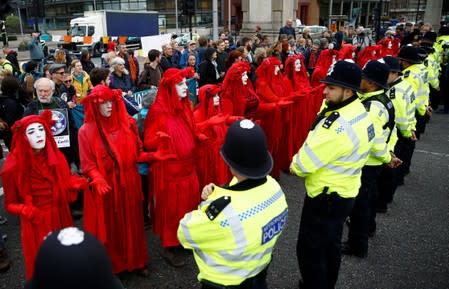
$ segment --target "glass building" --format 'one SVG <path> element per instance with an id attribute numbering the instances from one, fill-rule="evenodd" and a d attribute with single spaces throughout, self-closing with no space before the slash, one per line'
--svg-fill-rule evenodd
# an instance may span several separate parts
<path id="1" fill-rule="evenodd" d="M 32 27 L 36 20 L 42 29 L 68 29 L 70 20 L 76 17 L 82 16 L 84 11 L 97 10 L 111 10 L 134 11 L 144 10 L 151 11 L 158 11 L 160 22 L 168 28 L 174 28 L 176 25 L 176 18 L 175 13 L 176 1 L 178 1 L 178 24 L 181 29 L 188 27 L 188 20 L 182 15 L 182 0 L 84 0 L 18 0 L 17 3 L 20 10 L 23 21 Z M 195 14 L 192 19 L 193 26 L 212 27 L 212 0 L 195 0 Z M 224 13 L 224 9 L 228 0 L 218 0 L 218 16 L 219 26 L 223 26 Z M 44 17 L 40 17 L 34 12 L 39 10 L 36 5 L 42 5 L 44 13 Z"/>

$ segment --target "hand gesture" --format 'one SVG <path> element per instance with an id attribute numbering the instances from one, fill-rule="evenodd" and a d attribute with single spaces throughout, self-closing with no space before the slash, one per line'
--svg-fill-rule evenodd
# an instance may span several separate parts
<path id="1" fill-rule="evenodd" d="M 111 189 L 111 188 L 104 179 L 100 178 L 98 178 L 91 182 L 91 183 L 94 192 L 99 195 L 102 196 L 109 192 Z"/>
<path id="2" fill-rule="evenodd" d="M 213 193 L 215 184 L 214 183 L 210 183 L 204 187 L 202 191 L 201 196 L 202 200 L 207 200 L 209 196 Z"/>

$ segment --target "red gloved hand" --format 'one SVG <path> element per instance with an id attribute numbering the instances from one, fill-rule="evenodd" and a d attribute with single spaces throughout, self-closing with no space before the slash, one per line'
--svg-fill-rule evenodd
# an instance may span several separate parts
<path id="1" fill-rule="evenodd" d="M 282 100 L 278 102 L 278 105 L 282 107 L 286 107 L 294 103 L 292 102 L 294 101 L 290 101 Z"/>
<path id="2" fill-rule="evenodd" d="M 199 141 L 203 142 L 209 139 L 205 134 L 201 133 L 197 135 L 197 137 Z"/>
<path id="3" fill-rule="evenodd" d="M 235 122 L 236 121 L 244 119 L 244 117 L 240 116 L 229 116 L 226 121 L 226 124 L 230 125 L 231 124 Z"/>
<path id="4" fill-rule="evenodd" d="M 222 114 L 218 114 L 218 115 L 213 116 L 207 121 L 209 125 L 215 125 L 220 124 L 225 122 L 226 118 L 226 116 Z"/>
<path id="5" fill-rule="evenodd" d="M 28 220 L 34 224 L 38 224 L 40 220 L 39 218 L 40 214 L 40 213 L 39 209 L 32 205 L 24 205 L 21 212 L 21 215 L 28 219 Z"/>
<path id="6" fill-rule="evenodd" d="M 144 163 L 157 160 L 158 161 L 160 161 L 172 159 L 176 159 L 177 157 L 177 155 L 172 153 L 169 153 L 161 151 L 157 151 L 155 152 L 144 152 L 140 153 L 138 157 L 137 162 L 142 163 Z"/>
<path id="7" fill-rule="evenodd" d="M 111 190 L 111 188 L 105 180 L 101 178 L 97 178 L 91 182 L 91 184 L 95 193 L 101 196 L 105 195 L 107 193 Z"/>
<path id="8" fill-rule="evenodd" d="M 72 190 L 79 190 L 85 188 L 88 184 L 88 182 L 86 178 L 75 175 L 71 175 L 70 179 L 69 183 L 70 182 L 69 188 Z"/>

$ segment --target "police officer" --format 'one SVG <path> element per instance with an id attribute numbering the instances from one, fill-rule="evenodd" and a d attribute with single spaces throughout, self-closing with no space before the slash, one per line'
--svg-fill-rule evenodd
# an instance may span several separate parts
<path id="1" fill-rule="evenodd" d="M 405 46 L 401 48 L 397 57 L 401 66 L 403 75 L 403 80 L 411 84 L 413 93 L 411 98 L 416 110 L 414 119 L 412 122 L 412 129 L 418 140 L 420 131 L 418 128 L 425 120 L 424 116 L 427 110 L 426 106 L 428 103 L 428 94 L 427 96 L 422 93 L 423 81 L 420 68 L 417 64 L 421 63 L 419 57 L 417 48 L 412 46 Z M 398 181 L 399 185 L 403 184 L 404 176 L 409 173 L 411 161 L 415 146 L 415 142 L 409 143 L 409 152 L 406 159 L 403 160 L 403 164 L 399 170 Z"/>
<path id="2" fill-rule="evenodd" d="M 361 79 L 361 70 L 355 63 L 346 61 L 338 61 L 330 67 L 326 77 L 322 82 L 327 84 L 324 90 L 325 99 L 325 105 L 315 120 L 304 144 L 293 158 L 290 167 L 291 172 L 298 176 L 305 177 L 306 194 L 301 218 L 297 246 L 297 256 L 302 278 L 300 282 L 300 288 L 314 289 L 334 288 L 337 280 L 341 259 L 341 242 L 343 223 L 351 211 L 360 185 L 361 170 L 366 161 L 375 136 L 374 127 L 364 107 L 356 95 Z"/>
<path id="3" fill-rule="evenodd" d="M 412 128 L 415 116 L 415 109 L 411 97 L 413 97 L 413 90 L 409 82 L 403 80 L 399 61 L 396 57 L 386 56 L 383 61 L 390 69 L 388 80 L 389 89 L 386 94 L 392 102 L 395 109 L 395 120 L 397 132 L 397 140 L 394 149 L 394 153 L 399 159 L 403 160 L 408 159 L 409 149 L 412 143 L 416 141 L 416 136 Z M 388 203 L 392 202 L 394 194 L 398 185 L 397 181 L 398 173 L 401 167 L 395 168 L 384 167 L 381 173 L 378 185 L 377 212 L 384 213 L 387 211 Z"/>
<path id="4" fill-rule="evenodd" d="M 187 214 L 180 222 L 177 234 L 180 242 L 184 248 L 193 250 L 195 260 L 199 269 L 198 279 L 202 284 L 202 289 L 215 288 L 245 288 L 262 289 L 267 288 L 266 279 L 267 269 L 270 262 L 273 248 L 279 236 L 285 227 L 288 211 L 284 193 L 279 185 L 269 174 L 273 166 L 273 160 L 267 149 L 267 141 L 264 133 L 260 126 L 247 119 L 234 122 L 229 128 L 221 152 L 222 157 L 229 167 L 234 177 L 228 186 L 220 187 L 210 184 L 203 189 L 202 198 L 208 200 L 201 203 L 198 209 Z"/>
<path id="5" fill-rule="evenodd" d="M 441 67 L 440 82 L 440 94 L 444 107 L 441 109 L 436 111 L 436 113 L 442 113 L 446 114 L 449 113 L 449 82 L 448 84 L 449 76 L 449 70 L 448 66 L 449 60 L 449 26 L 442 26 L 439 31 L 439 35 L 436 40 L 435 47 L 437 64 Z"/>
<path id="6" fill-rule="evenodd" d="M 395 147 L 393 145 L 390 150 L 389 145 L 395 124 L 395 114 L 393 105 L 389 98 L 386 96 L 385 91 L 388 87 L 387 81 L 389 76 L 389 67 L 385 64 L 374 60 L 368 62 L 365 66 L 362 71 L 361 92 L 358 93 L 358 97 L 364 105 L 374 126 L 374 131 L 375 135 L 373 145 L 369 153 L 368 159 L 362 170 L 361 181 L 361 186 L 355 201 L 354 207 L 350 215 L 350 220 L 348 236 L 348 240 L 343 244 L 342 253 L 346 255 L 353 255 L 362 258 L 366 258 L 368 251 L 368 237 L 374 235 L 375 229 L 375 217 L 377 190 L 377 184 L 383 164 L 387 164 L 393 168 L 401 163 L 390 151 Z"/>

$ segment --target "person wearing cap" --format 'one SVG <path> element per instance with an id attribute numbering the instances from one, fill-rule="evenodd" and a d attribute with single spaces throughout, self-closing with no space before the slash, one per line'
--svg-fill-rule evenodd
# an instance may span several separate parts
<path id="1" fill-rule="evenodd" d="M 66 159 L 69 164 L 73 163 L 77 166 L 79 166 L 79 159 L 77 131 L 71 109 L 69 109 L 68 103 L 59 97 L 55 96 L 55 83 L 50 79 L 44 77 L 37 79 L 34 83 L 34 88 L 36 92 L 37 99 L 30 102 L 25 109 L 23 116 L 35 115 L 39 115 L 42 110 L 47 109 L 66 109 L 68 119 L 70 146 L 61 148 L 61 152 L 65 155 Z M 64 72 L 60 75 L 65 76 L 64 67 L 60 72 Z"/>
<path id="2" fill-rule="evenodd" d="M 184 248 L 193 250 L 194 257 L 199 270 L 198 279 L 201 283 L 203 289 L 216 288 L 240 288 L 263 289 L 267 288 L 266 278 L 268 267 L 271 261 L 273 248 L 286 225 L 288 213 L 288 208 L 284 194 L 280 186 L 269 174 L 273 166 L 273 161 L 267 147 L 267 142 L 264 132 L 260 126 L 248 119 L 243 119 L 233 123 L 229 128 L 220 151 L 233 176 L 229 184 L 222 186 L 218 186 L 212 183 L 205 186 L 202 191 L 203 201 L 197 209 L 186 214 L 179 224 L 177 235 L 179 240 Z"/>
<path id="3" fill-rule="evenodd" d="M 200 65 L 199 60 L 198 54 L 196 50 L 197 46 L 197 42 L 194 40 L 190 40 L 182 53 L 179 61 L 179 65 L 181 68 L 185 68 L 187 65 L 188 57 L 190 54 L 194 54 L 196 57 L 196 65 Z"/>
<path id="4" fill-rule="evenodd" d="M 55 83 L 55 87 L 53 95 L 54 97 L 58 97 L 63 100 L 68 104 L 69 108 L 72 108 L 75 104 L 75 103 L 68 99 L 67 96 L 67 90 L 63 82 L 66 76 L 66 64 L 58 63 L 52 63 L 49 68 L 49 72 L 51 76 L 51 80 Z"/>
<path id="5" fill-rule="evenodd" d="M 63 229 L 51 232 L 45 239 L 39 249 L 34 266 L 35 273 L 32 279 L 26 283 L 25 289 L 57 289 L 61 288 L 68 289 L 92 288 L 97 289 L 125 289 L 120 281 L 113 273 L 110 259 L 105 248 L 100 241 L 91 234 L 83 231 L 75 227 L 68 227 Z"/>
<path id="6" fill-rule="evenodd" d="M 46 110 L 40 115 L 33 115 L 25 117 L 15 123 L 12 129 L 13 133 L 13 146 L 3 166 L 1 173 L 4 191 L 4 204 L 7 212 L 20 217 L 23 253 L 25 264 L 25 277 L 28 281 L 33 275 L 34 262 L 39 248 L 45 236 L 51 231 L 74 225 L 70 212 L 69 203 L 75 200 L 79 189 L 87 189 L 87 181 L 79 176 L 71 175 L 69 167 L 63 155 L 58 149 L 50 128 L 53 123 L 51 111 Z"/>
<path id="7" fill-rule="evenodd" d="M 362 71 L 362 78 L 360 88 L 360 92 L 357 93 L 360 100 L 365 107 L 372 122 L 374 134 L 373 145 L 369 153 L 368 159 L 362 170 L 361 179 L 361 186 L 355 200 L 354 206 L 351 212 L 347 242 L 343 242 L 342 253 L 346 255 L 351 255 L 362 258 L 366 258 L 368 253 L 368 237 L 374 235 L 375 231 L 375 214 L 377 190 L 377 185 L 383 163 L 393 168 L 401 164 L 401 162 L 392 152 L 395 142 L 395 111 L 392 103 L 385 93 L 388 88 L 389 67 L 385 64 L 375 60 L 367 62 Z"/>
<path id="8" fill-rule="evenodd" d="M 408 155 L 413 142 L 416 142 L 416 136 L 412 128 L 415 117 L 415 108 L 412 102 L 413 90 L 410 83 L 403 80 L 399 60 L 395 57 L 389 56 L 385 56 L 382 60 L 390 69 L 388 80 L 389 89 L 385 92 L 393 104 L 395 111 L 395 120 L 397 132 L 397 141 L 394 147 L 394 153 L 399 159 L 403 160 L 403 164 L 409 159 Z M 402 165 L 397 168 L 391 168 L 384 166 L 381 173 L 378 184 L 378 193 L 376 205 L 376 211 L 380 213 L 387 211 L 388 205 L 393 199 L 394 194 L 398 185 L 398 180 L 403 181 L 404 176 L 402 173 Z"/>
<path id="9" fill-rule="evenodd" d="M 300 283 L 300 288 L 312 289 L 319 288 L 334 288 L 337 280 L 341 259 L 341 239 L 344 221 L 350 213 L 361 183 L 361 171 L 367 160 L 375 136 L 373 124 L 368 114 L 355 93 L 359 89 L 361 78 L 361 70 L 355 63 L 347 61 L 338 61 L 330 67 L 326 77 L 322 82 L 326 84 L 324 91 L 325 101 L 323 108 L 316 118 L 304 143 L 292 160 L 290 170 L 295 175 L 305 178 L 306 193 L 299 230 L 297 245 L 297 256 L 302 279 Z"/>
<path id="10" fill-rule="evenodd" d="M 164 73 L 159 86 L 155 101 L 150 108 L 144 124 L 144 146 L 146 151 L 158 154 L 166 154 L 175 156 L 171 158 L 152 162 L 149 171 L 149 182 L 151 186 L 149 195 L 152 216 L 154 234 L 160 236 L 163 249 L 161 255 L 168 264 L 174 267 L 180 267 L 186 264 L 178 249 L 180 244 L 177 238 L 176 233 L 180 219 L 188 212 L 196 208 L 200 200 L 199 187 L 195 164 L 196 142 L 202 140 L 197 137 L 191 104 L 188 98 L 186 79 L 193 76 L 193 70 L 188 68 L 181 70 L 174 68 L 169 68 Z"/>
<path id="11" fill-rule="evenodd" d="M 428 83 L 424 83 L 423 73 L 420 65 L 421 61 L 418 54 L 418 48 L 411 46 L 403 46 L 399 52 L 398 57 L 402 70 L 404 80 L 409 82 L 412 86 L 414 95 L 414 101 L 416 109 L 416 122 L 414 127 L 417 138 L 419 139 L 420 133 L 422 133 L 425 125 L 425 116 L 427 113 L 431 113 L 431 108 L 427 105 L 429 104 Z M 426 80 L 427 76 L 425 76 Z"/>

